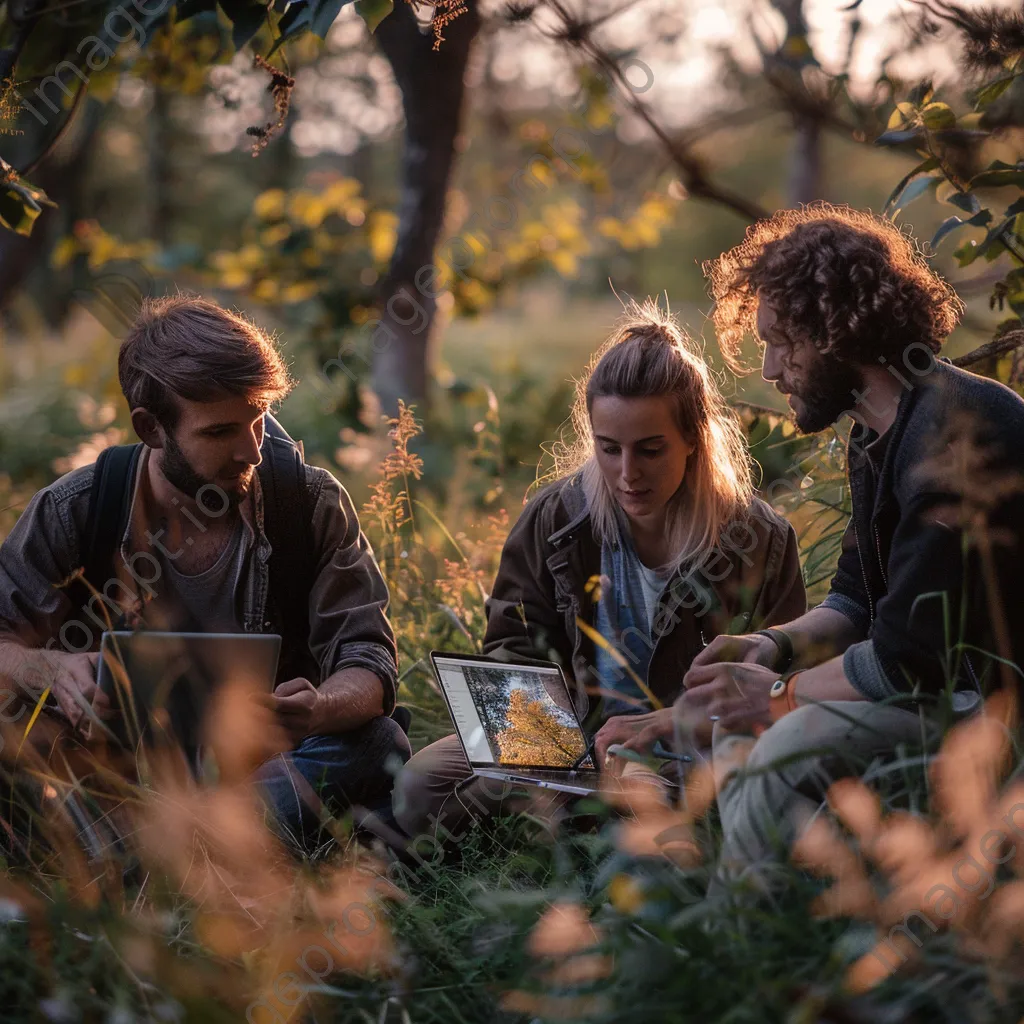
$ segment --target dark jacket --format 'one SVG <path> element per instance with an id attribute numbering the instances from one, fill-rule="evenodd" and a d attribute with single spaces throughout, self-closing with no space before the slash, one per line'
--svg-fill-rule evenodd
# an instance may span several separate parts
<path id="1" fill-rule="evenodd" d="M 148 567 L 154 548 L 147 536 L 160 536 L 150 514 L 146 448 L 136 477 L 127 527 L 121 540 L 115 575 L 85 606 L 72 603 L 67 588 L 56 586 L 83 563 L 82 539 L 87 518 L 94 465 L 74 469 L 35 494 L 0 548 L 0 638 L 35 648 L 49 646 L 72 651 L 97 650 L 105 624 L 103 614 L 140 603 L 145 592 L 158 592 L 161 584 Z M 315 578 L 309 598 L 309 648 L 319 672 L 310 680 L 317 685 L 338 669 L 356 665 L 374 672 L 383 682 L 385 713 L 394 709 L 397 685 L 396 645 L 387 614 L 389 593 L 346 489 L 326 469 L 305 465 L 315 557 Z M 254 475 L 251 498 L 240 505 L 246 550 L 242 579 L 241 616 L 245 632 L 273 632 L 269 606 L 269 560 L 272 548 L 264 530 L 263 497 L 259 474 Z"/>
<path id="2" fill-rule="evenodd" d="M 539 492 L 526 506 L 505 542 L 493 591 L 488 603 L 484 653 L 498 658 L 532 658 L 559 662 L 575 689 L 577 709 L 585 716 L 590 704 L 584 687 L 594 686 L 594 644 L 577 625 L 577 616 L 592 626 L 596 616 L 593 583 L 601 574 L 601 550 L 594 536 L 578 475 L 555 482 Z M 678 573 L 669 581 L 654 617 L 654 642 L 647 682 L 657 699 L 669 704 L 680 694 L 683 677 L 693 658 L 716 634 L 736 634 L 788 621 L 804 613 L 806 601 L 795 534 L 790 524 L 757 498 L 745 518 L 727 528 L 722 545 L 703 566 L 686 575 Z"/>
<path id="3" fill-rule="evenodd" d="M 972 688 L 997 675 L 992 655 L 1000 650 L 993 624 L 1005 615 L 1009 647 L 1018 665 L 1024 652 L 1024 603 L 1020 591 L 1024 570 L 1024 400 L 1004 385 L 938 361 L 927 375 L 908 379 L 913 388 L 903 392 L 880 466 L 876 471 L 863 449 L 878 436 L 869 431 L 852 435 L 847 454 L 853 512 L 826 605 L 842 612 L 861 629 L 866 639 L 846 650 L 843 665 L 852 684 L 872 700 L 911 690 L 938 691 L 951 677 L 957 689 Z M 993 589 L 988 587 L 978 544 L 982 531 L 963 528 L 965 514 L 987 524 L 984 532 L 992 546 Z"/>

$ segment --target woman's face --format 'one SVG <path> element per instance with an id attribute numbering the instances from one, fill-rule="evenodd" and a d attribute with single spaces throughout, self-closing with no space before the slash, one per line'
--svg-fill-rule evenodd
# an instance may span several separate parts
<path id="1" fill-rule="evenodd" d="M 695 448 L 682 434 L 673 415 L 674 400 L 667 396 L 632 398 L 601 396 L 593 400 L 590 417 L 595 443 L 595 455 L 607 486 L 629 518 L 645 525 L 653 525 L 664 513 L 666 506 L 684 479 L 687 459 Z"/>

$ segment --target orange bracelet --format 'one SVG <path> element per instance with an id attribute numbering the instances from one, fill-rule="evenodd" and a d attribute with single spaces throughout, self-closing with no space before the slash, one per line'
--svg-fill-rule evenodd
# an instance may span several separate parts
<path id="1" fill-rule="evenodd" d="M 770 698 L 769 709 L 773 724 L 792 711 L 796 710 L 797 706 L 795 698 L 795 681 L 800 672 L 792 674 L 787 680 L 778 680 L 784 683 L 784 690 L 782 695 Z"/>

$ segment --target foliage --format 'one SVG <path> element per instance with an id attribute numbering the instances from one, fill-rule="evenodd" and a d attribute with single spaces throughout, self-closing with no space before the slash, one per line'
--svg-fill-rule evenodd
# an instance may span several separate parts
<path id="1" fill-rule="evenodd" d="M 1018 317 L 1008 322 L 1015 326 L 1024 314 L 1024 161 L 1009 162 L 992 154 L 1012 142 L 1011 130 L 1022 123 L 1020 109 L 1024 86 L 1024 53 L 1012 52 L 990 63 L 969 94 L 974 98 L 971 109 L 960 110 L 938 98 L 929 84 L 916 88 L 908 99 L 895 104 L 886 132 L 875 141 L 881 145 L 912 149 L 922 160 L 895 186 L 886 207 L 892 214 L 926 193 L 954 208 L 936 230 L 929 244 L 934 251 L 947 239 L 973 228 L 976 236 L 960 243 L 953 253 L 960 267 L 966 267 L 981 259 L 991 263 L 1005 255 L 1008 266 L 1002 278 L 993 284 L 989 306 L 1002 310 L 1007 305 Z"/>
<path id="2" fill-rule="evenodd" d="M 584 752 L 584 744 L 576 727 L 562 723 L 544 696 L 532 700 L 523 689 L 516 688 L 510 695 L 506 714 L 508 726 L 496 735 L 501 763 L 572 767 Z"/>
<path id="3" fill-rule="evenodd" d="M 55 206 L 43 190 L 28 183 L 7 162 L 0 158 L 0 225 L 23 235 L 30 235 L 35 220 L 43 210 L 41 204 Z"/>
<path id="4" fill-rule="evenodd" d="M 852 912 L 839 900 L 857 889 L 821 896 L 826 883 L 789 868 L 789 888 L 768 914 L 747 902 L 704 900 L 707 872 L 721 838 L 708 773 L 695 773 L 682 811 L 634 795 L 627 806 L 584 801 L 568 818 L 543 805 L 465 832 L 443 863 L 436 845 L 419 846 L 420 861 L 388 875 L 405 897 L 389 904 L 371 944 L 346 943 L 358 957 L 315 983 L 299 972 L 301 1007 L 321 1020 L 509 1021 L 584 1019 L 607 1024 L 656 1019 L 761 1022 L 799 1019 L 914 1020 L 1018 1020 L 1022 1009 L 1017 977 L 964 943 L 975 933 L 955 922 L 923 937 L 898 971 L 865 979 L 861 962 L 892 925 L 890 916 Z M 346 821 L 328 823 L 337 840 L 314 866 L 286 869 L 262 849 L 270 841 L 227 784 L 206 795 L 174 789 L 157 774 L 148 789 L 124 789 L 123 799 L 160 823 L 160 841 L 112 849 L 86 867 L 55 805 L 38 827 L 65 853 L 7 873 L 0 904 L 0 962 L 7 1020 L 19 1021 L 76 1010 L 82 1020 L 154 1020 L 170 1012 L 187 1021 L 236 1020 L 262 994 L 275 1009 L 273 984 L 361 892 Z M 484 607 L 509 518 L 465 507 L 461 526 L 423 492 L 422 462 L 411 448 L 419 433 L 412 409 L 391 419 L 387 449 L 376 449 L 377 476 L 361 516 L 387 579 L 402 658 L 401 702 L 411 707 L 417 746 L 451 728 L 423 656 L 430 648 L 480 650 Z M 957 850 L 938 819 L 951 806 L 989 812 L 998 789 L 955 791 L 932 806 L 921 759 L 909 757 L 866 778 L 885 826 L 932 813 L 936 864 Z M 751 426 L 771 426 L 788 449 L 795 472 L 814 476 L 815 484 L 792 490 L 786 500 L 797 522 L 812 500 L 843 518 L 833 492 L 842 477 L 834 438 L 796 445 L 786 421 L 748 409 Z M 881 908 L 904 908 L 882 858 L 863 867 Z M 829 846 L 807 847 L 807 864 L 829 873 L 846 858 L 844 838 L 833 832 Z M 967 781 L 992 775 L 960 769 L 993 746 L 970 739 L 951 750 L 953 775 Z M 241 757 L 263 729 L 234 710 L 225 737 Z M 1012 923 L 984 933 L 1001 956 L 1014 956 Z M 827 533 L 813 512 L 801 532 L 805 557 Z M 858 833 L 853 791 L 834 800 L 842 821 Z M 1008 907 L 1019 883 L 1007 876 L 985 910 Z M 493 489 L 493 465 L 482 461 L 472 471 L 476 490 Z M 127 869 L 124 892 L 106 888 Z M 828 554 L 818 554 L 817 573 L 828 574 Z M 363 864 L 373 880 L 383 867 Z M 286 907 L 273 893 L 292 892 Z M 82 778 L 79 793 L 96 782 Z"/>

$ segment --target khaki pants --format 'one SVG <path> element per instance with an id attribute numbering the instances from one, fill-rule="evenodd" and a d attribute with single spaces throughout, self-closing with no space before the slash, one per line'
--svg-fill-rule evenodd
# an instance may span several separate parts
<path id="1" fill-rule="evenodd" d="M 771 888 L 772 868 L 788 857 L 789 848 L 822 806 L 829 786 L 840 777 L 861 776 L 875 758 L 891 759 L 900 745 L 920 748 L 934 739 L 938 728 L 922 713 L 866 701 L 833 701 L 797 708 L 756 739 L 715 727 L 712 751 L 723 837 L 719 874 L 720 878 L 752 877 L 761 888 Z"/>
<path id="2" fill-rule="evenodd" d="M 410 837 L 427 836 L 458 840 L 473 821 L 527 807 L 542 811 L 560 806 L 569 795 L 531 786 L 527 799 L 517 795 L 524 787 L 473 775 L 457 736 L 450 734 L 417 752 L 398 775 L 393 794 L 393 810 L 399 824 Z M 624 774 L 662 788 L 666 795 L 671 792 L 673 774 L 677 771 L 675 762 L 668 762 L 660 776 L 636 762 L 627 762 Z"/>
<path id="3" fill-rule="evenodd" d="M 754 871 L 763 882 L 787 855 L 790 846 L 822 806 L 830 784 L 841 777 L 860 776 L 875 758 L 891 758 L 900 744 L 919 748 L 935 739 L 936 725 L 919 712 L 863 701 L 840 701 L 800 707 L 756 739 L 715 727 L 711 751 L 724 836 L 719 877 L 737 877 Z M 413 756 L 397 779 L 394 792 L 394 811 L 399 824 L 410 835 L 458 839 L 473 819 L 513 810 L 523 802 L 512 796 L 515 787 L 497 781 L 473 777 L 456 735 L 436 741 Z M 636 763 L 627 764 L 627 773 L 645 776 L 671 790 L 671 775 L 679 770 L 675 762 L 667 763 L 660 778 Z M 550 802 L 565 798 L 561 795 L 535 790 Z"/>

